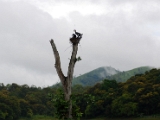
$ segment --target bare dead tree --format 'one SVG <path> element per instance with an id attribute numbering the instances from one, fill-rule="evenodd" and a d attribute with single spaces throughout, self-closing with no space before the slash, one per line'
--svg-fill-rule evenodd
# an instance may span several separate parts
<path id="1" fill-rule="evenodd" d="M 71 57 L 68 68 L 67 76 L 64 76 L 63 71 L 62 73 L 61 62 L 60 57 L 55 44 L 53 39 L 50 40 L 50 43 L 52 47 L 55 59 L 55 67 L 58 75 L 61 81 L 63 87 L 65 98 L 66 102 L 67 100 L 69 104 L 68 107 L 69 105 L 68 111 L 67 118 L 72 118 L 72 108 L 71 93 L 72 82 L 74 70 L 75 63 L 77 62 L 76 54 L 77 56 L 78 46 L 79 42 L 82 37 L 82 34 L 79 34 L 78 37 L 76 33 L 72 35 L 72 38 L 70 38 L 70 41 L 72 45 L 72 52 Z"/>

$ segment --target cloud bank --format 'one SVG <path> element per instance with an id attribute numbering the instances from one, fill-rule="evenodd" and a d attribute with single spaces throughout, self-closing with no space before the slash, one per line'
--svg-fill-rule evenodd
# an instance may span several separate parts
<path id="1" fill-rule="evenodd" d="M 147 66 L 160 67 L 160 58 L 159 54 L 160 46 L 160 7 L 159 9 L 160 2 L 156 0 L 151 1 L 147 0 L 136 1 L 101 0 L 99 1 L 89 0 L 85 2 L 69 0 L 70 1 L 58 0 L 16 0 L 2 0 L 0 3 L 0 42 L 1 40 L 0 49 L 0 77 L 1 75 L 0 83 L 10 84 L 12 83 L 33 85 L 40 86 L 49 86 L 59 81 L 59 80 L 54 67 L 54 58 L 49 41 L 52 37 L 54 39 L 61 57 L 62 67 L 64 74 L 66 74 L 69 60 L 72 49 L 69 40 L 74 29 L 83 33 L 83 37 L 79 45 L 78 56 L 81 56 L 82 61 L 76 63 L 75 70 L 75 76 L 79 75 L 102 66 L 111 66 L 120 70 L 127 70 L 141 66 Z"/>

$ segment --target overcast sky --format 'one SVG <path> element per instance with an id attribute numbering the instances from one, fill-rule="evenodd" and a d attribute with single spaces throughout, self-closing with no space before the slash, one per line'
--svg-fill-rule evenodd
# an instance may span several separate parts
<path id="1" fill-rule="evenodd" d="M 69 39 L 73 33 L 74 29 L 84 34 L 79 45 L 78 56 L 81 56 L 82 61 L 76 63 L 74 75 L 77 76 L 102 66 L 111 66 L 122 71 L 129 70 L 137 67 L 144 66 L 160 67 L 160 6 L 160 0 L 0 0 L 0 75 L 0 83 L 8 84 L 15 83 L 21 85 L 25 84 L 46 87 L 54 84 L 60 81 L 55 70 L 54 65 L 55 62 L 53 52 L 49 40 L 54 39 L 61 58 L 62 68 L 66 76 L 70 56 L 72 49 Z"/>

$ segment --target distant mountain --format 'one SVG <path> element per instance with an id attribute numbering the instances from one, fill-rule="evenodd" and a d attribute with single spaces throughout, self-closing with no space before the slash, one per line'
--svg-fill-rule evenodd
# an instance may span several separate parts
<path id="1" fill-rule="evenodd" d="M 124 71 L 111 76 L 107 76 L 106 79 L 115 80 L 118 82 L 125 82 L 131 77 L 139 74 L 143 74 L 147 71 L 151 70 L 152 68 L 153 67 L 145 66 L 143 67 L 139 67 L 128 71 Z"/>
<path id="2" fill-rule="evenodd" d="M 135 76 L 137 74 L 143 74 L 147 71 L 151 70 L 152 68 L 153 67 L 145 66 L 143 67 L 139 67 L 131 70 L 125 71 L 122 72 L 115 69 L 116 68 L 108 67 L 101 67 L 92 71 L 75 78 L 74 78 L 72 83 L 73 85 L 80 84 L 84 86 L 92 86 L 99 82 L 100 82 L 104 79 L 115 80 L 118 82 L 123 82 L 127 81 L 130 77 Z"/>
<path id="3" fill-rule="evenodd" d="M 153 67 L 145 66 L 144 67 L 140 67 L 132 69 L 132 70 L 125 71 L 121 71 L 114 69 L 116 68 L 108 67 L 101 67 L 84 74 L 80 76 L 73 79 L 72 84 L 73 85 L 79 84 L 83 86 L 92 86 L 99 82 L 100 82 L 105 79 L 114 80 L 116 80 L 118 82 L 125 82 L 131 77 L 139 74 L 143 74 L 147 71 L 151 70 L 152 68 Z M 58 87 L 62 85 L 59 83 L 56 84 L 51 87 Z"/>
<path id="4" fill-rule="evenodd" d="M 115 69 L 116 68 L 108 67 L 102 67 L 98 68 L 94 70 L 84 74 L 80 76 L 73 79 L 72 83 L 73 85 L 80 84 L 84 86 L 92 86 L 99 82 L 100 81 L 106 78 L 107 77 L 114 75 L 118 73 L 120 73 L 120 71 Z"/>

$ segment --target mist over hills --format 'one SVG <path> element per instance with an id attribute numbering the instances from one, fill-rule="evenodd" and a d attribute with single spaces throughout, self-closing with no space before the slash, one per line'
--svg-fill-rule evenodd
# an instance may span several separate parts
<path id="1" fill-rule="evenodd" d="M 112 67 L 108 66 L 105 67 L 100 67 L 84 74 L 74 78 L 72 82 L 72 84 L 73 86 L 78 84 L 84 86 L 93 86 L 97 83 L 102 82 L 102 80 L 106 79 L 111 80 L 116 80 L 118 82 L 125 82 L 130 78 L 133 76 L 138 75 L 144 74 L 145 72 L 150 70 L 154 68 L 149 66 L 144 66 L 136 68 L 126 71 L 120 71 Z M 58 83 L 54 85 L 51 87 L 56 87 L 60 86 L 61 83 Z"/>
<path id="2" fill-rule="evenodd" d="M 134 68 L 134 69 L 126 71 L 120 72 L 111 76 L 107 76 L 106 78 L 110 80 L 116 80 L 118 82 L 125 82 L 131 77 L 136 75 L 140 75 L 145 73 L 145 72 L 150 70 L 154 67 L 144 66 L 142 67 Z"/>
<path id="3" fill-rule="evenodd" d="M 72 83 L 73 85 L 80 84 L 84 86 L 90 86 L 94 85 L 101 80 L 105 79 L 107 76 L 111 76 L 121 72 L 121 71 L 114 69 L 116 68 L 110 67 L 106 66 L 108 67 L 101 67 L 96 69 L 84 74 L 79 76 L 75 78 L 74 78 Z"/>
<path id="4" fill-rule="evenodd" d="M 144 66 L 142 67 L 134 68 L 134 69 L 126 71 L 121 71 L 114 69 L 116 68 L 110 67 L 101 67 L 89 72 L 75 78 L 73 80 L 72 84 L 74 85 L 79 84 L 85 86 L 92 86 L 99 82 L 100 82 L 104 79 L 115 80 L 118 82 L 123 82 L 127 81 L 130 77 L 140 74 L 144 74 L 147 71 L 151 70 L 153 68 L 148 66 Z"/>

